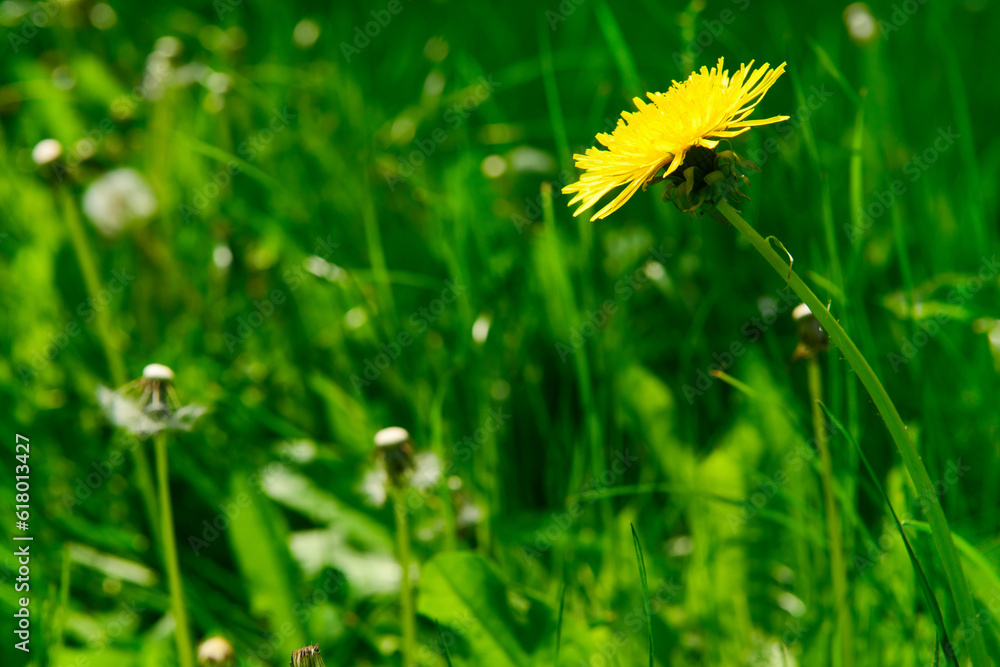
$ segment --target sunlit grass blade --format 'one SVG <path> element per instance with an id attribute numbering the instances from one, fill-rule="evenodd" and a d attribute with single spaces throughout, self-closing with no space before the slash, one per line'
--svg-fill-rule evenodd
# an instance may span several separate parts
<path id="1" fill-rule="evenodd" d="M 566 590 L 566 586 L 564 582 L 560 595 L 560 601 L 557 619 L 557 631 L 556 640 L 555 659 L 554 663 L 556 667 L 558 667 L 561 645 L 564 608 Z"/>
<path id="2" fill-rule="evenodd" d="M 644 608 L 647 625 L 647 629 L 649 633 L 649 641 L 648 650 L 649 666 L 652 667 L 654 662 L 653 653 L 653 638 L 651 612 L 646 570 L 641 545 L 634 526 L 630 524 L 639 571 L 642 588 Z"/>
<path id="3" fill-rule="evenodd" d="M 632 54 L 617 22 L 614 15 L 604 0 L 598 0 L 594 6 L 599 25 L 624 81 L 625 86 L 630 96 L 640 96 L 644 93 Z"/>
<path id="4" fill-rule="evenodd" d="M 820 44 L 810 38 L 809 43 L 811 47 L 816 55 L 819 62 L 835 80 L 842 89 L 855 104 L 860 106 L 862 102 L 861 98 L 847 80 L 843 74 Z"/>

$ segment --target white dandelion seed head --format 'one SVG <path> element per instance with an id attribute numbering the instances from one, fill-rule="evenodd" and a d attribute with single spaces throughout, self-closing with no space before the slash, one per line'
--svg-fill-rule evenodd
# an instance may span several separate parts
<path id="1" fill-rule="evenodd" d="M 404 428 L 393 426 L 378 431 L 374 437 L 374 445 L 379 448 L 394 447 L 400 446 L 410 439 L 409 433 Z"/>
<path id="2" fill-rule="evenodd" d="M 419 491 L 426 491 L 431 489 L 439 483 L 442 477 L 443 469 L 442 461 L 438 455 L 432 452 L 423 452 L 414 456 L 414 469 L 411 477 L 409 481 L 411 487 Z"/>
<path id="3" fill-rule="evenodd" d="M 484 513 L 480 506 L 471 502 L 462 506 L 456 517 L 456 524 L 461 528 L 469 527 L 478 523 L 482 520 Z"/>
<path id="4" fill-rule="evenodd" d="M 383 507 L 387 499 L 388 475 L 387 471 L 381 467 L 375 467 L 367 470 L 362 480 L 360 489 L 362 494 L 366 499 L 368 503 L 376 507 Z"/>
<path id="5" fill-rule="evenodd" d="M 102 234 L 109 237 L 117 235 L 130 223 L 150 218 L 156 211 L 158 204 L 156 197 L 150 185 L 138 172 L 129 168 L 122 168 L 111 171 L 94 181 L 87 189 L 83 198 L 83 210 L 86 215 Z"/>
<path id="6" fill-rule="evenodd" d="M 153 363 L 144 367 L 142 375 L 144 379 L 150 380 L 167 381 L 172 382 L 174 379 L 174 371 L 165 365 L 157 363 Z"/>
<path id="7" fill-rule="evenodd" d="M 62 145 L 57 139 L 48 138 L 39 142 L 32 150 L 32 158 L 36 165 L 41 166 L 55 161 L 62 153 Z"/>
<path id="8" fill-rule="evenodd" d="M 811 309 L 804 302 L 796 306 L 792 313 L 792 319 L 797 322 L 807 318 L 812 315 Z"/>
<path id="9" fill-rule="evenodd" d="M 215 636 L 207 639 L 198 646 L 197 653 L 198 664 L 204 666 L 216 666 L 231 665 L 234 659 L 234 651 L 232 645 L 223 637 Z"/>
<path id="10" fill-rule="evenodd" d="M 876 36 L 877 24 L 868 5 L 859 1 L 848 6 L 844 11 L 843 17 L 850 36 L 855 42 L 862 43 L 868 42 Z"/>

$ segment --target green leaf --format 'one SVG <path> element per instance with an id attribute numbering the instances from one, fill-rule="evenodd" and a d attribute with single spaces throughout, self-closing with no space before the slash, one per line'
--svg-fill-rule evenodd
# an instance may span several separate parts
<path id="1" fill-rule="evenodd" d="M 648 650 L 649 666 L 652 667 L 654 662 L 653 651 L 653 641 L 652 618 L 646 571 L 641 546 L 634 525 L 630 524 L 639 570 L 642 588 L 644 607 L 649 635 L 649 643 Z"/>
<path id="2" fill-rule="evenodd" d="M 551 664 L 552 654 L 546 645 L 550 639 L 554 641 L 556 627 L 554 611 L 541 601 L 510 593 L 506 585 L 490 564 L 479 556 L 468 553 L 445 553 L 437 556 L 427 563 L 421 575 L 418 612 L 449 627 L 454 635 L 448 643 L 452 660 L 457 664 L 489 665 L 493 667 L 517 667 L 535 663 L 531 656 L 538 654 L 539 664 Z"/>
<path id="3" fill-rule="evenodd" d="M 227 507 L 236 507 L 239 511 L 233 510 L 228 535 L 241 574 L 249 594 L 251 614 L 267 618 L 270 632 L 281 630 L 282 644 L 275 650 L 280 654 L 288 655 L 308 643 L 293 609 L 300 603 L 295 598 L 296 586 L 287 541 L 288 532 L 275 508 L 259 490 L 251 485 L 245 471 L 233 473 L 231 480 L 232 497 Z"/>

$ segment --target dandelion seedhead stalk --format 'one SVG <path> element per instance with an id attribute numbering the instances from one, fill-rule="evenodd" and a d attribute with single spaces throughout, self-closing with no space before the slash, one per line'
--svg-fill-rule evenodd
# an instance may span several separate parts
<path id="1" fill-rule="evenodd" d="M 400 427 L 389 427 L 379 431 L 374 437 L 377 456 L 386 468 L 391 484 L 396 528 L 398 558 L 401 570 L 400 595 L 403 666 L 408 667 L 415 664 L 416 638 L 416 621 L 410 573 L 411 553 L 411 543 L 405 495 L 409 479 L 414 469 L 413 444 L 408 432 Z"/>
<path id="2" fill-rule="evenodd" d="M 171 430 L 190 430 L 196 420 L 206 409 L 195 405 L 182 406 L 173 388 L 174 372 L 163 364 L 154 363 L 146 366 L 141 377 L 114 391 L 102 386 L 98 388 L 97 396 L 110 422 L 141 438 L 154 437 L 154 448 L 158 494 L 159 517 L 154 526 L 158 533 L 171 599 L 171 609 L 176 626 L 174 634 L 180 667 L 193 667 L 194 654 L 188 624 L 183 592 L 183 583 L 179 563 L 174 532 L 173 512 L 169 486 L 168 435 Z"/>

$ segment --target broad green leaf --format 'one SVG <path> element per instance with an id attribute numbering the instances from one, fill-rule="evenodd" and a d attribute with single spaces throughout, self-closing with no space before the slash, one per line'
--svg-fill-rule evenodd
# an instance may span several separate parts
<path id="1" fill-rule="evenodd" d="M 251 614 L 267 618 L 270 633 L 281 629 L 282 644 L 275 650 L 287 656 L 307 643 L 298 618 L 293 611 L 298 603 L 295 594 L 296 588 L 287 540 L 288 530 L 280 520 L 280 516 L 259 488 L 252 486 L 245 471 L 233 472 L 231 480 L 232 497 L 226 507 L 237 507 L 229 518 L 231 522 L 228 535 L 241 574 L 249 594 Z"/>

